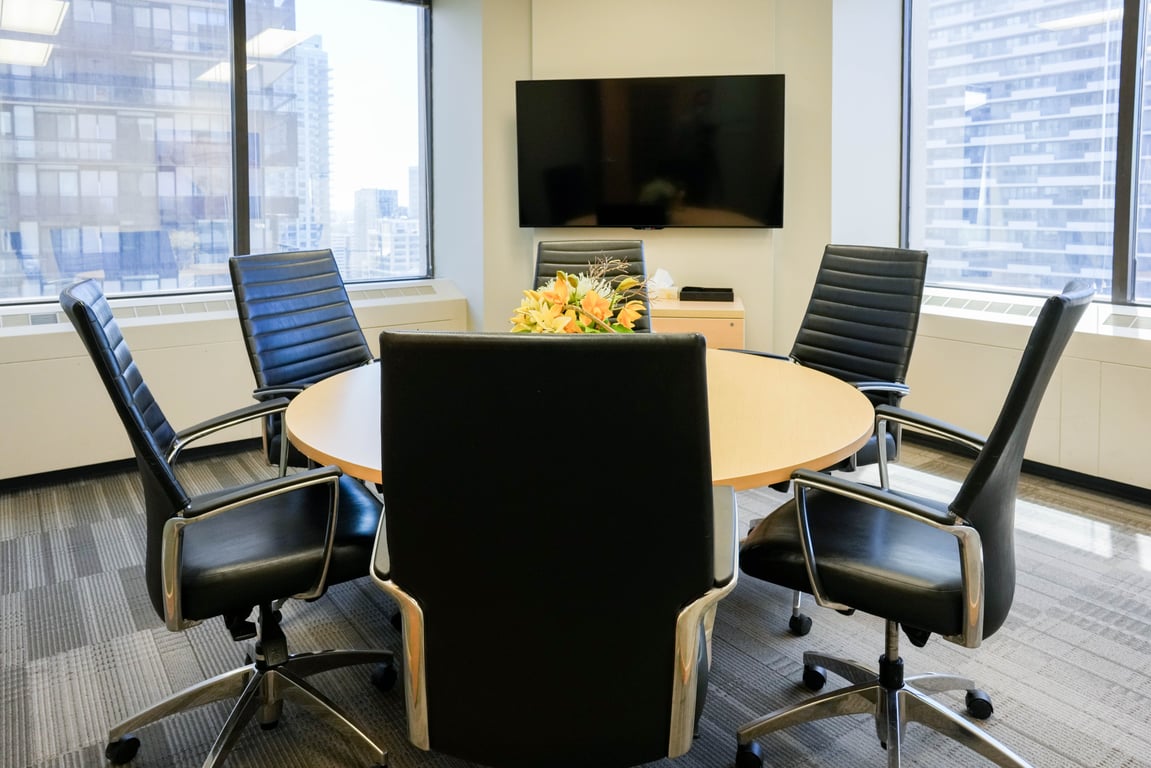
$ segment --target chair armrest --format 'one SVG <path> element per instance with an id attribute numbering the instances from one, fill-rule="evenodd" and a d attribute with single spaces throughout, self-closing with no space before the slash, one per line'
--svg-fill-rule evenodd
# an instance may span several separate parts
<path id="1" fill-rule="evenodd" d="M 774 359 L 794 362 L 794 359 L 786 355 L 763 351 L 746 349 L 728 348 L 723 348 L 722 351 L 726 351 L 747 354 Z"/>
<path id="2" fill-rule="evenodd" d="M 274 413 L 285 411 L 290 401 L 286 398 L 277 398 L 237 409 L 212 418 L 178 431 L 166 457 L 169 463 L 174 463 L 183 449 L 196 440 L 227 428 Z"/>
<path id="3" fill-rule="evenodd" d="M 922 414 L 894 406 L 881 405 L 876 407 L 876 426 L 877 432 L 884 422 L 895 423 L 917 431 L 964 445 L 978 452 L 983 448 L 987 438 L 979 434 Z"/>
<path id="4" fill-rule="evenodd" d="M 961 634 L 947 639 L 975 648 L 982 640 L 983 622 L 984 588 L 981 537 L 978 531 L 953 513 L 942 514 L 930 507 L 881 489 L 863 485 L 810 470 L 797 470 L 792 476 L 795 489 L 796 508 L 802 552 L 813 595 L 819 605 L 839 610 L 847 610 L 853 607 L 836 602 L 827 593 L 819 576 L 807 509 L 807 492 L 812 489 L 834 494 L 891 512 L 952 535 L 958 540 L 965 604 L 965 619 Z"/>
<path id="5" fill-rule="evenodd" d="M 342 474 L 338 467 L 328 466 L 246 485 L 218 493 L 203 494 L 193 497 L 182 515 L 168 519 L 164 527 L 161 559 L 162 580 L 164 587 L 164 601 L 165 623 L 170 630 L 178 630 L 194 624 L 183 619 L 181 604 L 180 565 L 182 536 L 184 528 L 227 514 L 242 514 L 248 504 L 297 491 L 306 487 L 325 484 L 330 485 L 332 502 L 327 511 L 328 516 L 323 545 L 324 561 L 316 582 L 307 592 L 292 596 L 302 599 L 314 599 L 324 592 L 336 532 L 339 483 Z"/>
<path id="6" fill-rule="evenodd" d="M 267 400 L 281 397 L 290 398 L 302 392 L 306 387 L 305 385 L 281 385 L 277 386 L 260 387 L 253 390 L 253 398 L 259 401 L 267 401 Z"/>
<path id="7" fill-rule="evenodd" d="M 697 697 L 700 681 L 699 659 L 706 658 L 708 668 L 711 660 L 711 636 L 717 602 L 735 589 L 737 578 L 737 515 L 736 497 L 733 486 L 713 486 L 713 504 L 714 584 L 708 591 L 683 607 L 677 616 L 671 717 L 667 756 L 674 758 L 685 753 L 691 748 L 698 709 L 703 704 Z"/>
<path id="8" fill-rule="evenodd" d="M 896 382 L 880 381 L 854 381 L 850 384 L 862 392 L 883 392 L 896 394 L 903 397 L 909 394 L 910 390 L 908 385 Z"/>
<path id="9" fill-rule="evenodd" d="M 395 600 L 402 617 L 401 630 L 404 662 L 401 667 L 404 686 L 409 742 L 425 750 L 430 749 L 426 688 L 426 674 L 424 620 L 422 608 L 416 599 L 393 581 L 390 576 L 390 560 L 385 521 L 382 517 L 377 532 L 369 574 L 372 581 Z M 386 505 L 383 514 L 386 515 Z"/>
<path id="10" fill-rule="evenodd" d="M 736 504 L 736 498 L 733 486 L 713 486 L 714 567 L 715 573 L 714 584 L 721 587 L 736 577 L 737 569 L 738 547 Z"/>

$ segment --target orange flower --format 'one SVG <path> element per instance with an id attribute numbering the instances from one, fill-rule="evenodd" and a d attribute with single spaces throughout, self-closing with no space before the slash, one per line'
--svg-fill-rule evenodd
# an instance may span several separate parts
<path id="1" fill-rule="evenodd" d="M 611 311 L 611 307 L 608 300 L 600 296 L 594 291 L 590 291 L 586 293 L 581 301 L 580 306 L 584 313 L 602 321 L 607 319 L 610 315 Z"/>
<path id="2" fill-rule="evenodd" d="M 630 329 L 634 327 L 634 323 L 640 318 L 643 308 L 643 302 L 636 300 L 626 302 L 626 305 L 618 311 L 616 319 L 618 323 L 626 328 Z"/>
<path id="3" fill-rule="evenodd" d="M 540 292 L 543 299 L 552 304 L 562 306 L 568 303 L 571 290 L 572 287 L 568 280 L 568 276 L 562 271 L 558 273 L 551 290 L 544 290 Z"/>

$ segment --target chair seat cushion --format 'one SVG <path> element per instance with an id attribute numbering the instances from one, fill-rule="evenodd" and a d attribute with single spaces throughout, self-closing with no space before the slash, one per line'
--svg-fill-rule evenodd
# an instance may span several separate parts
<path id="1" fill-rule="evenodd" d="M 187 619 L 200 620 L 227 613 L 246 613 L 253 606 L 308 591 L 315 585 L 322 565 L 324 536 L 329 500 L 326 486 L 312 486 L 265 500 L 248 503 L 242 508 L 189 525 L 184 532 L 181 573 L 183 613 Z M 341 477 L 336 539 L 329 565 L 328 586 L 368 574 L 371 552 L 380 517 L 381 503 L 359 480 Z"/>
<path id="2" fill-rule="evenodd" d="M 914 520 L 837 495 L 808 491 L 808 514 L 819 577 L 829 598 L 866 613 L 897 621 L 906 626 L 944 635 L 958 634 L 962 627 L 963 595 L 958 544 L 955 537 Z M 794 498 L 773 512 L 752 531 L 741 545 L 740 568 L 747 575 L 795 590 L 812 592 L 802 553 Z M 938 502 L 907 496 L 923 504 L 944 509 Z"/>

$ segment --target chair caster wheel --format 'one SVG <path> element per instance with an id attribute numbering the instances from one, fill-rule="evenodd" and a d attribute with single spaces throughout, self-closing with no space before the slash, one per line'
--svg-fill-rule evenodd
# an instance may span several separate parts
<path id="1" fill-rule="evenodd" d="M 270 731 L 275 729 L 278 725 L 279 720 L 274 720 L 269 722 L 260 722 L 259 725 L 260 729 L 264 731 Z"/>
<path id="2" fill-rule="evenodd" d="M 763 760 L 762 750 L 758 743 L 753 741 L 747 744 L 739 744 L 737 748 L 736 763 L 736 768 L 763 768 L 764 761 Z"/>
<path id="3" fill-rule="evenodd" d="M 795 614 L 790 617 L 788 625 L 790 632 L 796 636 L 805 636 L 810 632 L 812 625 L 812 619 L 805 614 Z"/>
<path id="4" fill-rule="evenodd" d="M 120 739 L 108 743 L 104 751 L 105 759 L 114 765 L 121 765 L 130 762 L 136 755 L 140 746 L 140 741 L 137 737 L 130 735 L 124 735 Z"/>
<path id="5" fill-rule="evenodd" d="M 984 691 L 977 689 L 972 689 L 967 691 L 965 699 L 966 708 L 969 715 L 977 719 L 984 720 L 989 718 L 993 712 L 993 706 L 990 696 Z"/>
<path id="6" fill-rule="evenodd" d="M 390 691 L 394 686 L 398 678 L 398 673 L 394 664 L 390 663 L 380 663 L 374 668 L 371 674 L 371 683 L 379 690 L 383 692 Z"/>
<path id="7" fill-rule="evenodd" d="M 827 673 L 825 669 L 819 666 L 811 666 L 805 665 L 802 678 L 804 686 L 813 692 L 821 690 L 827 682 Z"/>

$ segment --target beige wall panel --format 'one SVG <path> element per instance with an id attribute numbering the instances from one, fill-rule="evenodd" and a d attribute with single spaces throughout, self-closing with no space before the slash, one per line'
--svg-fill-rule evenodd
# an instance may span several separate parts
<path id="1" fill-rule="evenodd" d="M 1008 348 L 987 347 L 960 341 L 921 335 L 917 340 L 908 377 L 911 393 L 903 402 L 906 407 L 983 434 L 987 433 L 993 425 L 1018 365 L 1019 351 Z"/>
<path id="2" fill-rule="evenodd" d="M 1120 365 L 1104 364 L 1101 371 L 1100 402 L 1100 430 L 1099 447 L 1101 475 L 1122 482 L 1145 488 L 1151 487 L 1151 469 L 1147 457 L 1148 436 L 1151 432 L 1151 370 Z"/>
<path id="3" fill-rule="evenodd" d="M 1046 463 L 1093 475 L 1099 474 L 1100 414 L 1096 408 L 1083 406 L 1100 402 L 1101 366 L 1099 362 L 1065 355 L 1060 365 L 1062 383 L 1059 407 L 1059 451 L 1057 456 L 1050 460 L 1043 459 Z"/>

